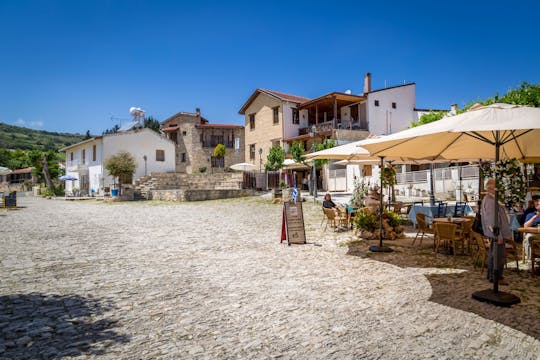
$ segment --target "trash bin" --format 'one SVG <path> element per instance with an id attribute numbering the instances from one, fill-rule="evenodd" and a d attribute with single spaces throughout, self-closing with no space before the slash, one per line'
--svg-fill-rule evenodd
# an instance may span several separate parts
<path id="1" fill-rule="evenodd" d="M 34 186 L 33 189 L 33 196 L 40 196 L 41 194 L 41 190 L 40 186 Z"/>
<path id="2" fill-rule="evenodd" d="M 118 196 L 118 189 L 112 189 L 111 191 L 111 195 L 114 196 Z"/>

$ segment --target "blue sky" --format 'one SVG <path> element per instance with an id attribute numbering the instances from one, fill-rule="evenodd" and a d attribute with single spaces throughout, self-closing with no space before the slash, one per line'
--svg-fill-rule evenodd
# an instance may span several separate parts
<path id="1" fill-rule="evenodd" d="M 250 1 L 216 2 L 198 1 L 46 1 L 0 0 L 0 122 L 46 130 L 99 134 L 116 123 L 111 117 L 129 119 L 130 106 L 141 107 L 160 121 L 180 111 L 194 111 L 197 106 L 212 123 L 244 123 L 238 111 L 257 86 L 307 97 L 316 97 L 328 92 L 350 90 L 354 93 L 362 93 L 364 73 L 371 72 L 373 89 L 416 81 L 417 108 L 448 108 L 453 103 L 460 105 L 517 87 L 522 81 L 540 83 L 540 42 L 538 26 L 540 6 L 536 1 L 380 1 L 372 3 L 356 1 Z"/>

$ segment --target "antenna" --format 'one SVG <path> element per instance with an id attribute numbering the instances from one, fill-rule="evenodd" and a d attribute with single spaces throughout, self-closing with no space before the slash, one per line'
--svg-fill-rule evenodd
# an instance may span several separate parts
<path id="1" fill-rule="evenodd" d="M 115 122 L 118 121 L 118 126 L 121 127 L 122 123 L 122 121 L 128 121 L 129 119 L 122 118 L 114 116 L 112 116 L 110 117 L 111 121 Z"/>

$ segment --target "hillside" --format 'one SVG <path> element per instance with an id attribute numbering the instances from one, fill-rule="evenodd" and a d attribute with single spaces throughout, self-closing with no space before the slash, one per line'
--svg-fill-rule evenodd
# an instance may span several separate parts
<path id="1" fill-rule="evenodd" d="M 7 149 L 36 150 L 45 151 L 52 150 L 56 151 L 66 146 L 82 141 L 85 135 L 77 134 L 50 132 L 5 124 L 0 122 L 0 148 Z"/>

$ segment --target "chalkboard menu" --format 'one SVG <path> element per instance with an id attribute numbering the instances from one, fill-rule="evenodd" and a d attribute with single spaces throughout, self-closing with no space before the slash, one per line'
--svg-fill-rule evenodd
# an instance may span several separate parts
<path id="1" fill-rule="evenodd" d="M 281 238 L 281 242 L 287 240 L 288 244 L 306 244 L 305 230 L 303 216 L 302 202 L 284 202 L 283 207 L 282 232 Z"/>

